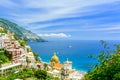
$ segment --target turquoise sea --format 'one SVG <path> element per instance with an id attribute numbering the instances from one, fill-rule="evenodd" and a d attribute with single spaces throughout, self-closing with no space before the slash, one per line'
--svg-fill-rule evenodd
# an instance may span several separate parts
<path id="1" fill-rule="evenodd" d="M 49 62 L 50 62 L 50 59 L 54 52 L 56 51 L 61 63 L 64 63 L 62 62 L 66 61 L 67 57 L 68 58 L 70 62 L 71 60 L 73 64 L 73 68 L 74 68 L 81 71 L 88 71 L 92 68 L 88 65 L 92 65 L 98 62 L 97 61 L 95 58 L 89 58 L 88 55 L 91 54 L 93 55 L 91 56 L 97 57 L 95 56 L 99 55 L 101 50 L 104 50 L 104 48 L 101 44 L 100 41 L 94 40 L 63 40 L 65 41 L 61 40 L 60 41 L 58 40 L 56 41 L 40 42 L 27 42 L 28 46 L 29 44 L 35 53 L 36 52 L 42 59 L 42 61 Z M 115 44 L 120 44 L 120 41 L 109 40 L 111 41 L 106 41 L 106 42 L 111 49 L 112 51 L 116 49 L 114 45 Z"/>

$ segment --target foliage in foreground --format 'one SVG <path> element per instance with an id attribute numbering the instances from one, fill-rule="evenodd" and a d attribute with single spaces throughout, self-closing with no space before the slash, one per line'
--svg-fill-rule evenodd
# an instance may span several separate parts
<path id="1" fill-rule="evenodd" d="M 17 79 L 30 80 L 59 80 L 59 79 L 52 77 L 54 76 L 49 76 L 45 70 L 39 69 L 32 69 L 26 68 L 24 69 L 18 73 L 14 73 L 8 76 L 0 77 L 0 80 L 12 80 Z"/>
<path id="2" fill-rule="evenodd" d="M 84 77 L 84 80 L 120 80 L 120 53 L 119 55 L 120 51 L 120 45 L 115 46 L 117 47 L 117 49 L 114 53 L 116 54 L 109 54 L 110 52 L 109 51 L 109 47 L 107 47 L 106 43 L 102 41 L 102 43 L 104 46 L 104 48 L 107 48 L 107 54 L 101 53 L 103 54 L 99 55 L 98 59 L 100 63 L 101 64 L 96 65 L 93 70 L 89 71 Z"/>
<path id="3" fill-rule="evenodd" d="M 87 73 L 89 74 L 85 75 L 85 80 L 120 80 L 120 54 L 113 54 L 115 55 L 111 55 L 110 59 L 105 61 L 104 63 L 97 66 L 91 71 Z"/>

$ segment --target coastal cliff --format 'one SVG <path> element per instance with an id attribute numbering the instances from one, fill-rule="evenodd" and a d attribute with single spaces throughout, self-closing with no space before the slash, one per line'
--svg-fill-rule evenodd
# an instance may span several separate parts
<path id="1" fill-rule="evenodd" d="M 4 27 L 3 28 L 10 31 L 11 32 L 15 33 L 15 35 L 17 35 L 19 39 L 23 39 L 27 41 L 37 41 L 44 42 L 45 40 L 41 38 L 41 37 L 34 33 L 21 27 L 15 23 L 12 22 L 4 19 L 2 18 L 0 18 L 0 27 Z"/>

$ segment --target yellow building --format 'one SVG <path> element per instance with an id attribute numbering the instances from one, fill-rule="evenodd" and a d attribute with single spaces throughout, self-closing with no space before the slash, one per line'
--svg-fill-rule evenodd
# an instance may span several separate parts
<path id="1" fill-rule="evenodd" d="M 54 54 L 51 59 L 50 62 L 50 64 L 54 70 L 55 69 L 60 70 L 62 67 L 62 63 L 61 65 L 58 57 L 57 56 L 55 51 Z"/>

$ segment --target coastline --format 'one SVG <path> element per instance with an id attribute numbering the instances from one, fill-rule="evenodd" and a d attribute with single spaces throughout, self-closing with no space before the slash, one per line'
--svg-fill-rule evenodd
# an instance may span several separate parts
<path id="1" fill-rule="evenodd" d="M 79 70 L 73 67 L 73 70 L 77 71 L 81 73 L 86 74 L 87 72 L 88 71 L 80 70 Z M 42 63 L 46 63 L 49 64 L 51 62 L 42 61 Z"/>
<path id="2" fill-rule="evenodd" d="M 73 68 L 77 69 L 77 70 L 86 72 L 92 69 L 88 66 L 87 65 L 91 64 L 95 64 L 96 62 L 96 60 L 89 58 L 88 57 L 89 54 L 96 56 L 99 55 L 101 49 L 102 50 L 103 50 L 103 46 L 101 44 L 97 39 L 97 41 L 95 40 L 91 41 L 90 39 L 90 41 L 74 40 L 62 41 L 62 40 L 60 41 L 50 41 L 45 43 L 39 42 L 27 42 L 28 46 L 29 44 L 33 50 L 34 51 L 37 53 L 38 53 L 39 57 L 41 57 L 43 61 L 48 62 L 50 62 L 50 58 L 53 54 L 54 51 L 57 51 L 57 54 L 60 59 L 60 62 L 63 63 L 67 58 L 71 61 L 73 62 Z M 111 49 L 114 50 L 115 48 L 116 47 L 112 45 L 116 44 L 120 44 L 120 41 L 107 41 L 108 45 L 110 45 Z M 72 45 L 72 48 L 68 48 L 69 45 Z M 89 45 L 92 45 L 90 48 Z"/>

